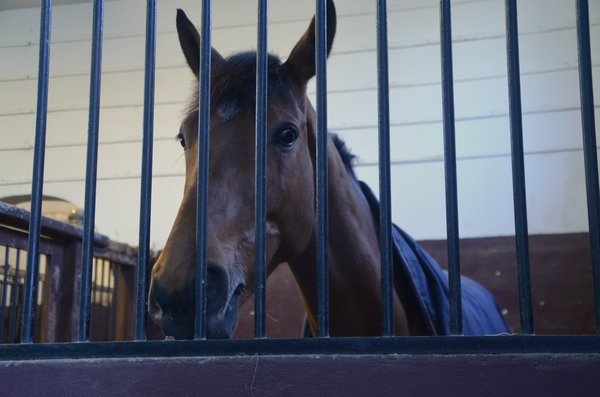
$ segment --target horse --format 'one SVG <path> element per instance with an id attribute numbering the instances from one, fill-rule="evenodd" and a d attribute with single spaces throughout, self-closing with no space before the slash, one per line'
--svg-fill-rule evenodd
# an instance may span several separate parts
<path id="1" fill-rule="evenodd" d="M 212 47 L 211 64 L 209 168 L 207 222 L 207 303 L 206 316 L 207 338 L 230 338 L 237 325 L 240 296 L 253 294 L 255 272 L 254 165 L 256 69 L 256 52 L 244 52 L 224 58 Z M 307 96 L 307 83 L 315 74 L 315 17 L 284 63 L 276 55 L 268 54 L 267 149 L 267 200 L 266 239 L 267 277 L 280 264 L 287 263 L 299 288 L 311 334 L 317 335 L 315 172 L 316 160 L 316 113 Z M 382 300 L 377 200 L 368 187 L 357 179 L 352 168 L 353 157 L 340 138 L 330 133 L 328 138 L 329 266 L 329 336 L 381 336 Z M 198 99 L 195 95 L 182 122 L 178 137 L 184 150 L 186 169 L 184 196 L 167 242 L 152 271 L 148 301 L 149 314 L 169 338 L 192 339 L 194 334 L 196 229 Z M 402 264 L 398 271 L 394 263 L 393 322 L 395 335 L 424 335 L 447 334 L 443 324 L 447 316 L 435 320 L 428 310 L 437 305 L 447 312 L 447 302 L 432 302 L 424 298 L 414 278 L 438 278 L 442 284 L 427 296 L 437 297 L 448 293 L 447 277 L 436 263 L 433 270 L 419 270 L 420 263 L 432 260 L 400 228 L 394 228 L 394 235 L 403 238 L 394 245 L 394 261 Z M 176 21 L 179 40 L 187 63 L 198 80 L 200 35 L 182 10 L 178 10 Z M 491 315 L 500 325 L 474 333 L 498 333 L 507 331 L 506 324 L 491 294 L 478 285 L 476 301 L 493 300 Z M 328 0 L 327 25 L 327 56 L 331 50 L 336 30 L 336 12 L 333 2 Z"/>

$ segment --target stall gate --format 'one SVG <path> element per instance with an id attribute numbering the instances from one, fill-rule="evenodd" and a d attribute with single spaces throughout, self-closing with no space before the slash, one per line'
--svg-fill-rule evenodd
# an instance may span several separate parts
<path id="1" fill-rule="evenodd" d="M 53 305 L 56 317 L 38 313 L 38 300 L 51 297 L 45 279 L 58 276 L 58 250 L 43 237 L 53 233 L 66 234 L 41 217 L 41 208 L 47 108 L 52 0 L 43 0 L 42 5 L 36 135 L 31 214 L 9 213 L 28 227 L 28 246 L 22 240 L 5 249 L 6 261 L 26 256 L 27 273 L 5 266 L 3 293 L 10 299 L 10 291 L 23 291 L 22 329 L 8 328 L 4 337 L 11 343 L 0 346 L 2 395 L 88 395 L 384 395 L 596 395 L 600 387 L 600 336 L 535 336 L 533 328 L 524 169 L 516 0 L 506 0 L 506 18 L 510 103 L 510 116 L 520 312 L 522 335 L 462 337 L 461 303 L 457 296 L 460 280 L 452 61 L 451 0 L 440 0 L 446 205 L 448 232 L 448 257 L 451 297 L 451 337 L 424 337 L 328 338 L 325 312 L 317 339 L 269 339 L 258 333 L 258 338 L 245 340 L 206 340 L 200 331 L 194 341 L 146 341 L 147 264 L 151 258 L 149 243 L 156 29 L 156 0 L 147 1 L 144 127 L 139 250 L 134 305 L 126 304 L 135 314 L 134 342 L 99 342 L 92 325 L 99 314 L 97 306 L 117 288 L 117 279 L 101 285 L 105 292 L 94 287 L 105 272 L 98 269 L 106 258 L 113 267 L 115 253 L 102 255 L 102 238 L 94 234 L 95 196 L 104 1 L 94 0 L 91 85 L 84 231 L 72 229 L 70 240 L 81 244 L 70 255 L 80 255 L 81 271 L 80 301 L 76 327 L 68 327 L 76 343 L 33 343 L 62 341 L 57 330 L 64 325 L 57 300 Z M 576 1 L 581 105 L 597 335 L 600 331 L 600 227 L 597 148 L 594 119 L 588 1 Z M 389 88 L 387 64 L 387 1 L 377 1 L 378 50 L 378 97 L 379 111 L 381 226 L 390 233 L 389 122 Z M 258 1 L 259 30 L 257 79 L 258 93 L 265 88 L 267 0 Z M 317 112 L 319 120 L 326 120 L 326 45 L 317 46 Z M 201 59 L 210 59 L 211 0 L 202 0 Z M 316 41 L 325 40 L 327 1 L 316 1 Z M 209 84 L 200 85 L 200 120 L 209 115 Z M 264 305 L 257 305 L 257 330 L 264 329 Z M 320 123 L 317 147 L 325 141 L 327 123 Z M 317 188 L 317 207 L 322 209 L 327 190 Z M 265 122 L 265 108 L 257 110 L 257 131 Z M 325 211 L 318 213 L 320 225 L 326 225 Z M 328 305 L 327 293 L 320 295 L 323 309 Z M 264 163 L 257 162 L 257 174 L 265 173 Z M 326 260 L 320 259 L 321 274 L 326 274 Z M 43 326 L 40 321 L 55 321 L 55 327 Z M 257 235 L 257 244 L 264 246 L 264 235 Z M 7 229 L 3 233 L 25 234 L 20 230 Z M 209 65 L 202 62 L 201 81 Z M 129 259 L 123 265 L 131 266 L 131 255 L 122 254 Z M 6 316 L 14 324 L 15 311 Z M 40 328 L 53 330 L 41 335 Z M 321 165 L 316 174 L 325 175 Z M 325 233 L 317 237 L 326 242 Z M 115 331 L 128 326 L 121 323 Z M 107 312 L 100 316 L 118 316 Z M 12 210 L 2 207 L 5 214 Z"/>

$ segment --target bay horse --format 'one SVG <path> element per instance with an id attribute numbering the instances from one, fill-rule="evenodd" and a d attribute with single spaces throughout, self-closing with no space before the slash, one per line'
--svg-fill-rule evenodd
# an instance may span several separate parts
<path id="1" fill-rule="evenodd" d="M 207 262 L 207 338 L 230 338 L 237 326 L 239 297 L 254 292 L 254 200 L 255 83 L 256 52 L 245 52 L 224 58 L 213 48 L 211 53 L 210 138 Z M 307 96 L 307 83 L 315 74 L 315 18 L 284 62 L 274 55 L 268 57 L 267 184 L 267 276 L 281 263 L 287 263 L 299 288 L 312 335 L 316 335 L 317 294 L 316 289 L 316 259 L 315 169 L 316 113 Z M 351 166 L 352 157 L 339 138 L 329 135 L 328 146 L 330 336 L 381 336 L 381 295 L 380 256 L 376 200 L 368 188 L 357 180 Z M 167 242 L 153 269 L 148 302 L 150 315 L 166 335 L 181 339 L 192 339 L 194 333 L 195 255 L 198 100 L 195 96 L 182 123 L 178 137 L 184 149 L 186 168 L 184 197 Z M 436 306 L 420 298 L 410 267 L 427 255 L 411 245 L 413 241 L 408 237 L 409 245 L 396 245 L 395 259 L 406 264 L 396 274 L 393 301 L 394 328 L 397 335 L 427 335 L 445 333 L 434 328 L 425 306 Z M 195 76 L 199 76 L 200 35 L 182 10 L 178 10 L 176 22 L 179 40 L 187 62 Z M 336 29 L 336 12 L 332 1 L 328 1 L 327 55 L 331 49 Z M 495 333 L 507 331 L 501 327 L 479 332 Z M 443 279 L 438 265 L 437 277 Z M 445 291 L 428 294 L 435 297 Z M 403 231 L 395 228 L 395 236 Z M 447 277 L 442 289 L 447 288 Z"/>

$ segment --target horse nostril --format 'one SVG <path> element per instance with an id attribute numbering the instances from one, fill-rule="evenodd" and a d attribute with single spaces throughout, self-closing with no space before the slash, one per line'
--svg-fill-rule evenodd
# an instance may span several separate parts
<path id="1" fill-rule="evenodd" d="M 240 283 L 236 288 L 233 293 L 233 296 L 237 296 L 235 297 L 242 295 L 245 289 L 245 285 L 244 283 Z"/>

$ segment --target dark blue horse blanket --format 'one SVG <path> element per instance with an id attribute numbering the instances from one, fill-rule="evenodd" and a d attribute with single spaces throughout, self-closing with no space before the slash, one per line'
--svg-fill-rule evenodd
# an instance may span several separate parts
<path id="1" fill-rule="evenodd" d="M 397 226 L 393 224 L 393 263 L 394 283 L 397 288 L 408 288 L 414 299 L 418 304 L 430 335 L 450 335 L 450 329 L 449 286 L 448 275 L 431 256 L 420 247 L 413 238 Z M 509 332 L 506 322 L 494 297 L 483 286 L 472 280 L 463 276 L 461 280 L 462 297 L 463 331 L 464 335 L 477 335 L 507 333 Z M 368 202 L 374 216 L 377 222 L 379 218 L 379 202 L 369 187 L 360 181 L 360 187 Z"/>

